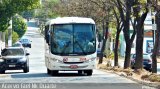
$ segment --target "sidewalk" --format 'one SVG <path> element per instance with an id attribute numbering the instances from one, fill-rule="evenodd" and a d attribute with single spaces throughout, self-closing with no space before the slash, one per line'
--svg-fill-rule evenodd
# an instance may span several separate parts
<path id="1" fill-rule="evenodd" d="M 125 58 L 120 58 L 118 59 L 119 65 L 119 66 L 123 68 L 124 64 Z M 107 59 L 105 57 L 103 63 L 104 64 L 108 63 L 107 62 Z M 157 64 L 160 64 L 160 58 L 157 58 Z M 114 59 L 111 60 L 111 65 L 114 66 Z"/>

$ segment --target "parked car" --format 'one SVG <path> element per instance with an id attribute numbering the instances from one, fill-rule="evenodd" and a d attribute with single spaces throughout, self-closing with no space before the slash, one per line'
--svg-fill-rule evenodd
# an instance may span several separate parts
<path id="1" fill-rule="evenodd" d="M 22 38 L 22 40 L 21 38 L 19 42 L 22 43 L 23 47 L 27 47 L 31 48 L 31 41 L 30 40 L 26 38 Z"/>
<path id="2" fill-rule="evenodd" d="M 3 49 L 1 53 L 2 57 L 0 59 L 0 73 L 5 73 L 5 70 L 16 70 L 23 69 L 24 73 L 30 72 L 29 71 L 29 59 L 28 57 L 29 53 L 27 53 L 25 49 L 21 47 L 9 47 L 4 49 Z"/>
<path id="3" fill-rule="evenodd" d="M 13 47 L 23 47 L 22 43 L 18 42 L 16 42 L 16 43 L 11 46 Z"/>
<path id="4" fill-rule="evenodd" d="M 150 71 L 151 71 L 152 67 L 152 59 L 150 54 L 143 54 L 143 65 L 144 69 L 146 69 Z M 135 66 L 135 62 L 136 54 L 132 54 L 131 57 L 131 67 L 134 68 Z"/>

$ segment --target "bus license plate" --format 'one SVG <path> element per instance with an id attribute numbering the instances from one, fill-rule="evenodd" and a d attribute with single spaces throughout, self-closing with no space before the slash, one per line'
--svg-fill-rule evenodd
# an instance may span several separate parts
<path id="1" fill-rule="evenodd" d="M 75 69 L 79 67 L 76 65 L 70 65 L 71 70 L 72 69 Z"/>
<path id="2" fill-rule="evenodd" d="M 15 67 L 15 65 L 9 65 L 9 67 Z"/>

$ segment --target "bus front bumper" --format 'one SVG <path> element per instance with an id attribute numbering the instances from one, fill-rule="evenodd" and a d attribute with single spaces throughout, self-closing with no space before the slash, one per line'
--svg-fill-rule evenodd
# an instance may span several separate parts
<path id="1" fill-rule="evenodd" d="M 68 71 L 66 70 L 70 71 L 74 70 L 72 71 L 76 70 L 74 71 L 78 70 L 82 70 L 95 69 L 96 67 L 96 62 L 94 61 L 89 62 L 85 63 L 86 62 L 82 63 L 78 63 L 72 64 L 74 63 L 70 64 L 63 63 L 52 61 L 50 61 L 48 65 L 50 70 L 57 70 L 66 71 L 64 70 Z"/>

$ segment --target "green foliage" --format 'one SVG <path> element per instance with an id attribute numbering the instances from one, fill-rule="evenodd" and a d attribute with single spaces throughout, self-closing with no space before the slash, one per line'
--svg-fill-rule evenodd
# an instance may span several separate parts
<path id="1" fill-rule="evenodd" d="M 58 16 L 59 15 L 55 12 L 56 10 L 55 9 L 57 8 L 54 8 L 58 6 L 57 5 L 59 2 L 59 0 L 47 0 L 42 3 L 42 7 L 37 11 L 36 16 L 38 18 L 43 18 L 41 19 L 46 18 L 44 19 L 49 18 L 54 18 Z"/>
<path id="2" fill-rule="evenodd" d="M 35 17 L 35 10 L 28 10 L 23 12 L 19 15 L 22 15 L 22 17 L 28 19 L 26 18 L 31 18 Z"/>
<path id="3" fill-rule="evenodd" d="M 18 41 L 19 37 L 17 33 L 13 31 L 12 32 L 12 42 L 13 44 Z M 8 40 L 8 30 L 6 30 L 5 33 L 5 39 L 6 37 L 5 41 L 7 44 Z"/>
<path id="4" fill-rule="evenodd" d="M 13 31 L 12 34 L 12 43 L 14 43 L 18 41 L 19 37 L 17 33 Z"/>
<path id="5" fill-rule="evenodd" d="M 39 5 L 39 0 L 1 0 L 0 5 L 0 14 L 1 12 L 0 17 L 0 31 L 5 31 L 9 26 L 9 22 L 12 16 L 13 16 L 17 13 L 19 13 L 23 11 L 32 9 L 37 8 L 38 8 L 40 4 Z"/>
<path id="6" fill-rule="evenodd" d="M 22 37 L 25 33 L 27 29 L 27 25 L 23 18 L 21 16 L 17 15 L 15 16 L 14 16 L 12 20 L 13 20 L 13 31 L 14 31 L 20 36 L 18 37 Z"/>
<path id="7" fill-rule="evenodd" d="M 110 22 L 109 26 L 110 28 L 110 36 L 114 39 L 115 39 L 117 30 L 116 27 L 117 24 L 114 22 Z"/>

